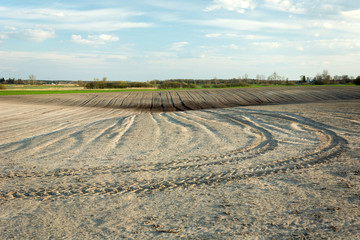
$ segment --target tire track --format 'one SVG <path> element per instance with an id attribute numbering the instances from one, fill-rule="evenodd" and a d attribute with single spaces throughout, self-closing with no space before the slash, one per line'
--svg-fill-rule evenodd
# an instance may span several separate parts
<path id="1" fill-rule="evenodd" d="M 146 164 L 140 166 L 155 170 L 167 170 L 169 166 L 176 169 L 176 165 L 182 164 L 182 165 L 186 164 L 185 168 L 189 168 L 189 163 L 191 167 L 191 163 L 196 164 L 200 162 L 205 158 L 207 158 L 206 164 L 210 165 L 212 161 L 216 162 L 213 164 L 224 164 L 222 163 L 229 160 L 223 160 L 224 158 L 228 158 L 253 151 L 253 154 L 247 156 L 246 158 L 252 157 L 274 148 L 277 142 L 272 139 L 270 134 L 260 127 L 254 126 L 248 122 L 244 121 L 242 122 L 238 120 L 230 119 L 229 123 L 236 127 L 244 128 L 251 128 L 251 132 L 255 137 L 255 141 L 249 144 L 251 145 L 242 148 L 233 150 L 224 154 L 221 154 L 209 156 L 200 156 L 192 158 L 179 160 L 167 161 L 166 163 L 156 164 Z M 120 168 L 112 167 L 112 172 L 117 172 L 118 169 L 124 172 L 130 171 L 128 169 L 132 167 L 131 164 L 129 167 L 121 166 Z M 157 125 L 162 123 L 154 118 L 154 114 L 151 114 L 151 118 L 155 121 Z M 109 168 L 100 167 L 102 168 L 95 168 L 95 170 L 100 170 L 105 171 Z M 68 175 L 70 174 L 68 170 L 64 170 L 64 175 Z M 38 176 L 42 176 L 45 174 L 32 172 Z M 181 125 L 179 127 L 184 127 L 182 123 L 176 123 Z M 167 147 L 164 142 L 160 144 L 165 146 L 166 149 Z M 163 132 L 158 135 L 163 135 L 167 133 Z M 192 127 L 192 125 L 188 124 L 188 127 Z M 91 171 L 87 167 L 86 170 Z M 74 170 L 75 173 L 79 170 Z M 22 177 L 22 174 L 17 175 Z M 158 116 L 164 115 L 163 113 Z M 198 142 L 196 141 L 193 139 L 192 141 Z M 59 175 L 58 171 L 56 174 Z M 133 169 L 132 171 L 137 171 Z M 161 129 L 160 127 L 157 128 Z M 188 130 L 185 131 L 189 132 Z"/>
<path id="2" fill-rule="evenodd" d="M 9 184 L 10 188 L 0 191 L 0 199 L 2 203 L 15 199 L 31 199 L 46 200 L 91 195 L 137 193 L 135 194 L 151 193 L 155 191 L 164 191 L 179 188 L 194 188 L 202 186 L 267 176 L 274 174 L 306 168 L 325 163 L 343 154 L 347 148 L 347 141 L 339 136 L 325 125 L 314 121 L 310 119 L 287 113 L 261 111 L 242 109 L 214 110 L 201 111 L 193 119 L 191 114 L 183 114 L 187 116 L 179 116 L 179 114 L 166 114 L 156 115 L 166 118 L 170 123 L 195 130 L 194 125 L 201 124 L 201 116 L 204 120 L 212 116 L 242 129 L 250 128 L 253 133 L 257 132 L 258 136 L 250 146 L 223 154 L 207 155 L 186 159 L 174 160 L 163 163 L 133 164 L 117 166 L 75 169 L 64 169 L 52 172 L 27 172 L 5 173 L 0 176 L 0 180 Z M 315 145 L 313 150 L 291 156 L 282 155 L 287 157 L 260 162 L 254 165 L 244 165 L 245 162 L 259 162 L 261 155 L 267 155 L 273 152 L 281 151 L 275 138 L 276 134 L 288 134 L 292 131 L 280 131 L 276 128 L 269 128 L 269 124 L 263 124 L 267 122 L 280 122 L 290 127 L 294 124 L 305 134 L 316 136 L 317 141 L 307 143 Z M 87 182 L 70 183 L 66 181 L 61 185 L 52 186 L 43 184 L 41 188 L 33 188 L 23 183 L 19 185 L 17 181 L 23 179 L 32 181 L 36 178 L 42 179 L 45 177 L 55 179 L 67 178 L 71 180 L 84 178 Z M 130 116 L 122 130 L 117 129 L 118 137 L 134 125 L 135 116 Z M 141 180 L 138 174 L 149 173 L 157 173 L 164 172 L 161 177 Z M 100 182 L 94 178 L 100 175 L 110 175 L 117 176 L 115 181 L 108 181 Z M 105 137 L 110 137 L 111 131 L 119 125 L 115 124 L 105 130 L 98 136 L 99 140 Z M 152 121 L 161 124 L 152 114 Z M 300 131 L 294 131 L 294 136 Z"/>
<path id="3" fill-rule="evenodd" d="M 105 155 L 110 151 L 115 148 L 119 146 L 122 138 L 129 130 L 133 126 L 136 116 L 134 115 L 115 119 L 108 119 L 104 120 L 104 128 L 101 123 L 101 125 L 95 128 L 96 133 L 87 126 L 70 136 L 78 140 L 78 143 L 71 148 L 66 151 L 74 151 L 74 159 L 82 155 L 82 154 L 91 152 L 95 146 L 102 149 L 102 153 Z"/>

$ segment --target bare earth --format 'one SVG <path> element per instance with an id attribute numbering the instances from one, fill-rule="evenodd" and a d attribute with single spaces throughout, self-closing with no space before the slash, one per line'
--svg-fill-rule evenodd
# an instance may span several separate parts
<path id="1" fill-rule="evenodd" d="M 153 93 L 112 93 L 0 97 L 0 239 L 228 239 L 360 239 L 360 87 L 326 88 L 320 91 L 312 88 L 238 90 L 157 92 Z"/>

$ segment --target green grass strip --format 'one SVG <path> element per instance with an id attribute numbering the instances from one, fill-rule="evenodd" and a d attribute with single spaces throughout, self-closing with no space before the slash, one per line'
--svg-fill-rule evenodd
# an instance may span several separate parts
<path id="1" fill-rule="evenodd" d="M 49 94 L 63 94 L 82 93 L 93 93 L 112 92 L 128 92 L 147 91 L 154 91 L 154 89 L 123 89 L 121 90 L 13 90 L 9 91 L 5 90 L 0 90 L 0 96 L 3 95 L 30 95 Z"/>

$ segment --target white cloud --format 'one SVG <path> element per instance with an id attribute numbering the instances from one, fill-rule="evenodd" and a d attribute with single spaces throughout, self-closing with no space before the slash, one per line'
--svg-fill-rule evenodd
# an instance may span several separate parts
<path id="1" fill-rule="evenodd" d="M 326 39 L 313 38 L 312 40 L 294 41 L 290 41 L 286 40 L 282 41 L 281 40 L 277 41 L 260 41 L 252 43 L 255 48 L 260 50 L 267 49 L 279 49 L 283 50 L 286 56 L 285 52 L 292 54 L 292 49 L 299 51 L 305 51 L 313 53 L 313 55 L 326 55 L 333 54 L 337 53 L 339 56 L 344 55 L 350 54 L 356 52 L 360 50 L 360 40 L 355 38 L 349 39 L 351 38 L 342 38 L 330 39 L 324 40 Z"/>
<path id="2" fill-rule="evenodd" d="M 251 0 L 213 0 L 213 4 L 204 9 L 204 11 L 212 11 L 220 9 L 223 9 L 231 11 L 235 11 L 240 13 L 244 13 L 246 9 L 254 9 L 256 6 L 255 1 Z"/>
<path id="3" fill-rule="evenodd" d="M 152 26 L 152 24 L 150 23 L 136 22 L 116 22 L 99 20 L 99 21 L 82 22 L 74 23 L 65 23 L 55 24 L 56 28 L 66 30 L 87 31 L 116 31 L 125 29 L 136 28 L 148 28 Z"/>
<path id="4" fill-rule="evenodd" d="M 5 34 L 0 33 L 0 44 L 4 42 L 4 40 L 8 39 L 8 36 Z"/>
<path id="5" fill-rule="evenodd" d="M 110 35 L 104 34 L 100 34 L 102 35 L 88 35 L 88 37 L 86 38 L 84 38 L 80 35 L 72 35 L 72 40 L 77 43 L 82 44 L 97 45 L 101 45 L 109 43 L 118 41 L 119 39 L 118 37 Z"/>
<path id="6" fill-rule="evenodd" d="M 297 3 L 295 4 L 290 0 L 265 0 L 265 6 L 271 9 L 288 12 L 295 13 L 304 13 L 305 11 L 304 7 L 303 6 L 304 2 Z"/>
<path id="7" fill-rule="evenodd" d="M 206 34 L 205 37 L 210 38 L 224 37 L 225 38 L 235 38 L 239 37 L 239 35 L 234 33 L 213 33 L 209 34 Z"/>
<path id="8" fill-rule="evenodd" d="M 346 11 L 342 11 L 341 14 L 346 17 L 348 18 L 359 19 L 360 19 L 360 9 L 355 9 L 357 10 Z"/>
<path id="9" fill-rule="evenodd" d="M 347 51 L 351 52 L 353 50 L 360 50 L 360 40 L 356 39 L 332 39 L 330 40 L 320 40 L 313 43 L 315 45 L 319 48 L 321 48 L 327 50 L 335 50 L 340 52 L 342 51 L 347 52 Z"/>
<path id="10" fill-rule="evenodd" d="M 205 37 L 210 38 L 214 38 L 219 37 L 222 35 L 219 33 L 213 33 L 209 34 L 206 34 Z"/>
<path id="11" fill-rule="evenodd" d="M 271 38 L 269 36 L 261 35 L 255 35 L 247 34 L 247 35 L 232 33 L 212 33 L 210 34 L 206 34 L 205 37 L 210 38 L 220 38 L 218 37 L 225 38 L 236 38 L 250 40 L 262 40 Z"/>
<path id="12" fill-rule="evenodd" d="M 238 37 L 238 34 L 231 33 L 227 33 L 226 35 L 225 33 L 225 36 L 230 38 L 234 38 Z"/>
<path id="13" fill-rule="evenodd" d="M 128 57 L 123 55 L 110 55 L 105 57 L 108 59 L 111 60 L 124 60 L 128 59 Z"/>
<path id="14" fill-rule="evenodd" d="M 268 48 L 275 49 L 280 47 L 281 45 L 282 47 L 282 44 L 278 42 L 257 42 L 253 43 L 254 46 Z"/>
<path id="15" fill-rule="evenodd" d="M 14 76 L 9 72 L 12 68 L 18 77 L 27 77 L 29 72 L 34 72 L 34 66 L 47 66 L 45 67 L 35 67 L 35 74 L 41 79 L 71 79 L 75 80 L 79 79 L 90 80 L 100 72 L 107 73 L 111 72 L 111 69 L 118 68 L 119 66 L 119 62 L 124 62 L 127 58 L 127 56 L 115 53 L 113 54 L 88 54 L 70 53 L 52 52 L 30 51 L 0 51 L 0 62 L 6 63 L 7 73 L 9 77 Z M 67 68 L 67 72 L 63 70 Z M 110 77 L 112 76 L 106 75 L 106 76 Z"/>
<path id="16" fill-rule="evenodd" d="M 298 23 L 292 23 L 288 22 L 288 23 L 281 22 L 263 21 L 246 20 L 238 19 L 212 19 L 214 20 L 200 21 L 194 22 L 200 25 L 208 26 L 238 30 L 245 31 L 243 30 L 256 31 L 263 30 L 267 31 L 276 29 L 277 30 L 298 30 L 304 27 Z"/>
<path id="17" fill-rule="evenodd" d="M 42 42 L 48 39 L 56 37 L 55 36 L 55 31 L 52 29 L 43 29 L 38 28 L 34 29 L 29 29 L 25 30 L 24 35 L 24 37 L 30 40 L 38 42 Z"/>
<path id="18" fill-rule="evenodd" d="M 17 30 L 16 27 L 10 26 L 5 26 L 4 29 L 7 30 L 13 31 Z"/>
<path id="19" fill-rule="evenodd" d="M 254 35 L 248 34 L 250 35 L 245 35 L 241 36 L 242 39 L 251 40 L 262 40 L 269 39 L 272 37 L 261 35 Z"/>
<path id="20" fill-rule="evenodd" d="M 11 26 L 5 26 L 3 29 L 5 30 L 1 33 L 0 31 L 0 39 L 4 40 L 12 37 L 17 38 L 33 41 L 40 42 L 42 42 L 48 39 L 54 38 L 55 36 L 55 31 L 53 28 L 46 26 L 36 26 L 33 28 L 25 28 L 27 29 L 18 28 Z"/>
<path id="21" fill-rule="evenodd" d="M 173 43 L 171 47 L 169 48 L 172 50 L 177 50 L 175 51 L 180 50 L 181 50 L 183 46 L 184 47 L 186 45 L 190 44 L 189 43 L 184 41 L 185 42 L 179 42 Z"/>
<path id="22" fill-rule="evenodd" d="M 59 21 L 73 22 L 76 21 L 88 21 L 92 19 L 97 19 L 95 20 L 104 19 L 122 19 L 134 16 L 139 16 L 145 14 L 141 12 L 133 12 L 120 8 L 104 8 L 89 10 L 65 9 L 41 8 L 20 8 L 0 7 L 0 12 L 2 17 L 12 19 L 38 20 Z"/>
<path id="23" fill-rule="evenodd" d="M 232 45 L 229 45 L 229 48 L 234 50 L 238 50 L 240 48 L 236 45 L 234 44 L 230 44 Z"/>
<path id="24" fill-rule="evenodd" d="M 0 32 L 0 40 L 5 40 L 9 37 L 5 34 L 1 34 Z"/>
<path id="25" fill-rule="evenodd" d="M 51 25 L 54 29 L 69 30 L 94 31 L 113 31 L 131 28 L 147 28 L 153 26 L 153 24 L 148 22 L 126 21 L 127 18 L 145 15 L 141 12 L 134 12 L 119 8 L 108 8 L 89 10 L 66 9 L 40 8 L 20 8 L 0 7 L 0 15 L 2 19 L 7 19 L 1 22 L 0 18 L 0 25 L 9 22 L 15 27 L 24 29 L 25 28 L 32 28 L 33 24 L 46 22 L 46 24 Z"/>
<path id="26" fill-rule="evenodd" d="M 82 62 L 91 62 L 96 63 L 100 59 L 104 60 L 115 59 L 125 59 L 128 57 L 121 55 L 109 55 L 87 54 L 61 53 L 57 52 L 36 52 L 14 51 L 0 51 L 0 59 L 6 59 L 18 62 L 25 61 L 37 60 L 56 61 L 60 61 L 64 63 L 71 64 L 81 61 Z"/>

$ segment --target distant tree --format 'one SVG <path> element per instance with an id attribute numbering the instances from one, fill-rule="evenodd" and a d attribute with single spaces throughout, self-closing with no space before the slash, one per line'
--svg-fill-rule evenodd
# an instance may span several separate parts
<path id="1" fill-rule="evenodd" d="M 25 84 L 24 80 L 20 79 L 19 79 L 14 82 L 17 84 L 21 84 L 21 85 Z"/>
<path id="2" fill-rule="evenodd" d="M 324 69 L 322 75 L 323 84 L 329 84 L 330 82 L 331 76 L 329 74 L 328 70 Z"/>
<path id="3" fill-rule="evenodd" d="M 29 76 L 28 80 L 29 84 L 34 85 L 36 85 L 36 76 L 33 74 L 29 75 Z"/>
<path id="4" fill-rule="evenodd" d="M 350 83 L 350 79 L 348 75 L 343 75 L 341 78 L 341 83 L 344 84 Z"/>
<path id="5" fill-rule="evenodd" d="M 245 73 L 243 77 L 244 80 L 248 80 L 249 78 L 247 73 Z"/>
<path id="6" fill-rule="evenodd" d="M 358 76 L 357 77 L 353 82 L 354 84 L 359 85 L 360 85 L 360 75 Z"/>
<path id="7" fill-rule="evenodd" d="M 214 84 L 215 85 L 217 85 L 218 84 L 218 80 L 216 76 L 213 78 Z"/>
<path id="8" fill-rule="evenodd" d="M 323 81 L 323 77 L 319 72 L 315 77 L 312 82 L 314 82 L 312 83 L 316 85 L 320 85 L 324 84 Z"/>
<path id="9" fill-rule="evenodd" d="M 276 72 L 274 72 L 272 76 L 273 76 L 272 79 L 274 80 L 278 80 L 278 76 Z"/>
<path id="10" fill-rule="evenodd" d="M 160 89 L 164 89 L 175 88 L 179 88 L 181 87 L 181 83 L 174 81 L 166 81 L 164 82 L 157 87 Z"/>
<path id="11" fill-rule="evenodd" d="M 84 84 L 82 80 L 78 80 L 77 83 L 78 86 L 84 86 Z"/>
<path id="12" fill-rule="evenodd" d="M 8 78 L 10 79 L 6 80 L 6 83 L 9 84 L 15 84 L 15 78 Z"/>
<path id="13" fill-rule="evenodd" d="M 258 81 L 265 80 L 265 76 L 261 74 L 257 74 L 256 77 L 257 82 Z"/>
<path id="14" fill-rule="evenodd" d="M 300 77 L 300 81 L 303 83 L 306 83 L 306 76 L 305 75 L 301 75 Z"/>
<path id="15" fill-rule="evenodd" d="M 272 81 L 274 83 L 279 80 L 283 79 L 283 77 L 279 76 L 275 71 L 273 74 L 268 77 L 268 80 Z"/>

